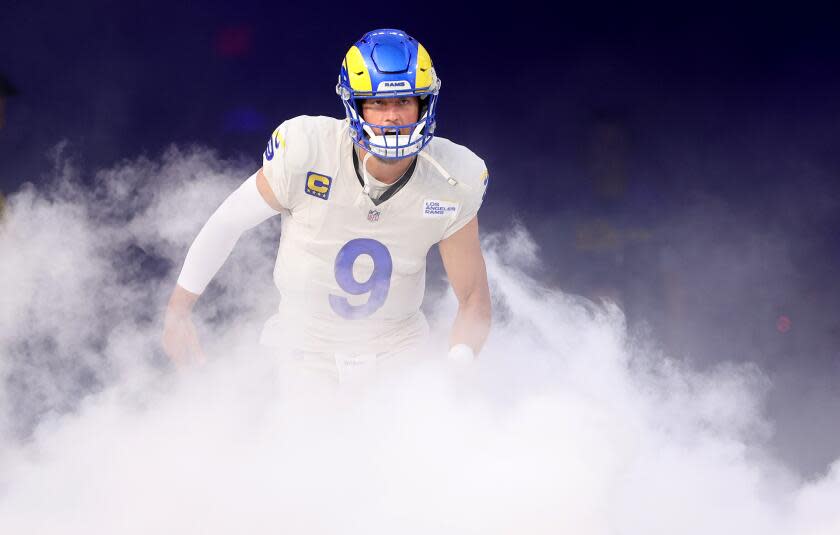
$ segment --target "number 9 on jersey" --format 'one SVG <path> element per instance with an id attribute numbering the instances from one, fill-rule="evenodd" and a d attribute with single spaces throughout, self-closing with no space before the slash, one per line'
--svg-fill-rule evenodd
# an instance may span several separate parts
<path id="1" fill-rule="evenodd" d="M 330 294 L 329 299 L 330 305 L 333 311 L 340 316 L 349 319 L 361 319 L 369 316 L 384 305 L 389 291 L 393 265 L 390 253 L 385 245 L 375 240 L 367 238 L 358 238 L 347 242 L 339 251 L 336 257 L 334 268 L 336 280 L 340 288 L 349 294 L 356 295 L 370 294 L 367 302 L 360 305 L 351 305 L 347 298 Z M 373 262 L 373 270 L 367 281 L 356 281 L 353 272 L 353 267 L 357 258 L 362 255 L 369 255 Z"/>

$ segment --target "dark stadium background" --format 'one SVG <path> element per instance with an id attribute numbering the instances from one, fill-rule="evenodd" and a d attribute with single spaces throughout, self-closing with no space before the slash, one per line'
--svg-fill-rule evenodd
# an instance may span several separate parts
<path id="1" fill-rule="evenodd" d="M 595 299 L 607 297 L 622 303 L 632 332 L 650 331 L 666 351 L 703 367 L 726 360 L 757 362 L 775 383 L 767 402 L 778 429 L 777 453 L 808 471 L 819 471 L 840 452 L 836 415 L 840 409 L 840 36 L 834 14 L 805 8 L 723 7 L 701 4 L 552 7 L 516 2 L 503 9 L 466 8 L 438 3 L 180 3 L 152 2 L 5 3 L 0 12 L 0 71 L 19 93 L 7 98 L 6 125 L 0 132 L 0 188 L 7 197 L 25 182 L 48 185 L 56 147 L 89 173 L 143 155 L 158 157 L 169 144 L 211 146 L 223 157 L 259 164 L 264 144 L 276 123 L 299 114 L 342 115 L 334 89 L 339 62 L 347 48 L 369 28 L 400 27 L 415 36 L 429 49 L 442 82 L 438 133 L 471 148 L 486 160 L 492 176 L 481 219 L 484 230 L 506 232 L 518 223 L 528 228 L 541 248 L 542 266 L 534 268 L 545 284 Z"/>

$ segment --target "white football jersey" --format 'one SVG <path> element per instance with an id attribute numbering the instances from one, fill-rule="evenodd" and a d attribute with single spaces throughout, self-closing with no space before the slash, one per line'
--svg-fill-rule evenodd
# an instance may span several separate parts
<path id="1" fill-rule="evenodd" d="M 318 352 L 397 352 L 423 341 L 429 330 L 420 308 L 425 290 L 426 254 L 432 246 L 462 228 L 479 210 L 488 178 L 485 163 L 467 148 L 435 136 L 424 151 L 442 168 L 419 156 L 406 183 L 392 195 L 386 193 L 377 205 L 363 191 L 353 159 L 354 146 L 348 134 L 347 121 L 333 118 L 302 116 L 285 121 L 274 131 L 263 157 L 263 171 L 277 199 L 283 207 L 279 248 L 273 277 L 281 296 L 278 313 L 267 322 L 262 337 L 263 343 L 287 349 Z"/>

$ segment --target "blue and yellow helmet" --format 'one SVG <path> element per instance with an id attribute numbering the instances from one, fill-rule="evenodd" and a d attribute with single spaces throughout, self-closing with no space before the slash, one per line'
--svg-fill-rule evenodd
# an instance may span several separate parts
<path id="1" fill-rule="evenodd" d="M 342 63 L 336 91 L 341 98 L 350 127 L 349 132 L 354 144 L 384 159 L 400 159 L 415 155 L 427 145 L 434 135 L 437 99 L 441 83 L 437 77 L 429 54 L 418 41 L 401 30 L 391 29 L 379 29 L 367 33 L 349 49 Z M 394 126 L 377 125 L 364 121 L 358 99 L 407 97 L 416 95 L 420 100 L 420 114 L 418 122 L 400 126 L 398 131 Z M 373 128 L 386 129 L 393 134 L 379 135 L 374 132 Z M 411 134 L 402 135 L 406 128 Z"/>

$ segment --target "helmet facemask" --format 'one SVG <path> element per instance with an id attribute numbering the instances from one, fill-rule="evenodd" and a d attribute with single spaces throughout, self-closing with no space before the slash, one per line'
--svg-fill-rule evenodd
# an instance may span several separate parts
<path id="1" fill-rule="evenodd" d="M 431 141 L 435 129 L 434 110 L 436 103 L 437 95 L 425 95 L 419 97 L 419 119 L 415 122 L 402 125 L 381 125 L 365 121 L 362 111 L 362 99 L 353 99 L 345 100 L 344 104 L 351 126 L 351 137 L 357 145 L 376 156 L 383 159 L 399 159 L 414 156 Z M 396 98 L 380 96 L 375 98 Z"/>

